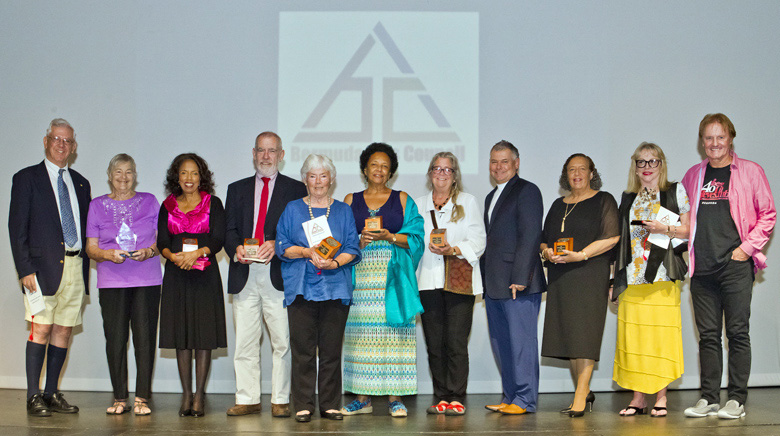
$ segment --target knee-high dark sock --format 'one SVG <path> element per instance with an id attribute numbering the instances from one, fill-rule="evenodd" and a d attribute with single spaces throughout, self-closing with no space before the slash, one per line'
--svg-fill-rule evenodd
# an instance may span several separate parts
<path id="1" fill-rule="evenodd" d="M 28 399 L 34 395 L 40 393 L 40 378 L 46 353 L 46 345 L 28 341 L 26 348 L 26 365 L 27 387 L 27 397 Z"/>
<path id="2" fill-rule="evenodd" d="M 44 395 L 49 396 L 58 391 L 58 384 L 61 371 L 67 355 L 67 348 L 62 348 L 49 344 L 48 349 L 46 381 L 44 389 Z"/>

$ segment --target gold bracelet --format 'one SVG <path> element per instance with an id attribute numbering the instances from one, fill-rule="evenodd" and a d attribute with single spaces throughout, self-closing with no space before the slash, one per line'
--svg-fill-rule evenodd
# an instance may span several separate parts
<path id="1" fill-rule="evenodd" d="M 584 257 L 584 259 L 586 262 L 589 258 L 587 254 L 586 254 L 584 250 L 581 250 L 580 252 Z"/>

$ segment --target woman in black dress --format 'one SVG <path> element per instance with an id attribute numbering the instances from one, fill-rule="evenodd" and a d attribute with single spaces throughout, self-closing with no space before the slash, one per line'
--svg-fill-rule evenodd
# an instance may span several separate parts
<path id="1" fill-rule="evenodd" d="M 596 397 L 590 392 L 589 385 L 595 362 L 598 361 L 607 310 L 611 256 L 611 250 L 619 240 L 618 210 L 616 200 L 608 193 L 599 191 L 602 183 L 593 161 L 586 155 L 577 153 L 569 157 L 564 165 L 560 179 L 561 188 L 571 193 L 554 201 L 545 220 L 541 253 L 548 268 L 548 289 L 541 356 L 569 360 L 576 385 L 574 398 L 570 406 L 562 411 L 572 417 L 582 416 L 588 402 L 591 406 Z M 572 238 L 573 248 L 556 250 L 553 244 L 561 238 Z"/>
<path id="2" fill-rule="evenodd" d="M 211 362 L 212 349 L 227 347 L 222 281 L 215 256 L 222 249 L 225 235 L 225 213 L 221 201 L 214 194 L 213 176 L 203 159 L 195 154 L 187 153 L 175 157 L 167 173 L 165 187 L 169 195 L 164 201 L 159 213 L 157 245 L 162 255 L 167 259 L 162 285 L 160 327 L 160 348 L 176 348 L 178 368 L 183 390 L 182 404 L 179 412 L 180 416 L 200 416 L 204 415 L 205 385 Z M 196 390 L 194 396 L 192 388 L 192 358 L 194 349 L 196 366 Z"/>

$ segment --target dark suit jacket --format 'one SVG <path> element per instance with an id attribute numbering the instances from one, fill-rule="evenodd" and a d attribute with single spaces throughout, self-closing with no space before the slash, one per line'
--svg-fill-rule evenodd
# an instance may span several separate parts
<path id="1" fill-rule="evenodd" d="M 487 214 L 496 188 L 486 197 L 484 218 L 487 234 L 486 250 L 481 259 L 481 270 L 485 292 L 491 299 L 500 299 L 513 298 L 509 285 L 514 284 L 526 286 L 523 295 L 546 292 L 546 283 L 539 254 L 542 235 L 543 204 L 541 193 L 536 185 L 515 175 L 508 181 L 495 205 L 490 223 Z"/>
<path id="2" fill-rule="evenodd" d="M 238 245 L 243 245 L 244 238 L 250 238 L 254 236 L 254 201 L 256 176 L 252 176 L 229 184 L 226 200 L 226 215 L 227 227 L 224 248 L 230 259 L 228 282 L 228 293 L 232 294 L 239 293 L 244 287 L 247 281 L 249 273 L 249 265 L 233 261 Z M 288 202 L 305 197 L 307 193 L 305 185 L 301 182 L 279 173 L 270 197 L 264 228 L 265 240 L 275 240 L 277 223 Z M 281 262 L 275 255 L 271 261 L 271 269 L 270 273 L 273 286 L 279 291 L 283 291 L 283 281 L 281 273 Z"/>
<path id="3" fill-rule="evenodd" d="M 62 278 L 65 253 L 64 237 L 54 190 L 44 163 L 41 163 L 21 170 L 13 176 L 9 217 L 9 237 L 15 265 L 20 279 L 35 272 L 44 295 L 55 295 Z M 89 289 L 88 282 L 90 262 L 86 255 L 86 223 L 91 194 L 89 182 L 75 170 L 69 169 L 79 206 L 84 280 L 86 293 Z"/>

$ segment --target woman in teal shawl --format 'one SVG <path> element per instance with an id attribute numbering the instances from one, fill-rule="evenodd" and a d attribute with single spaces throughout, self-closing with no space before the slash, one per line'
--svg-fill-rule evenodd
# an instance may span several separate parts
<path id="1" fill-rule="evenodd" d="M 391 190 L 386 184 L 398 168 L 398 159 L 391 146 L 381 143 L 372 143 L 361 153 L 360 166 L 367 185 L 366 190 L 347 195 L 345 202 L 351 206 L 361 240 L 360 244 L 362 259 L 355 267 L 353 278 L 355 284 L 352 303 L 345 333 L 344 356 L 344 390 L 358 395 L 356 399 L 342 409 L 342 414 L 350 415 L 373 413 L 370 396 L 389 395 L 389 414 L 394 417 L 407 417 L 407 410 L 399 397 L 417 394 L 415 317 L 423 311 L 419 296 L 415 272 L 423 252 L 424 222 L 414 201 L 404 192 Z M 381 217 L 382 229 L 366 229 L 366 218 Z"/>

